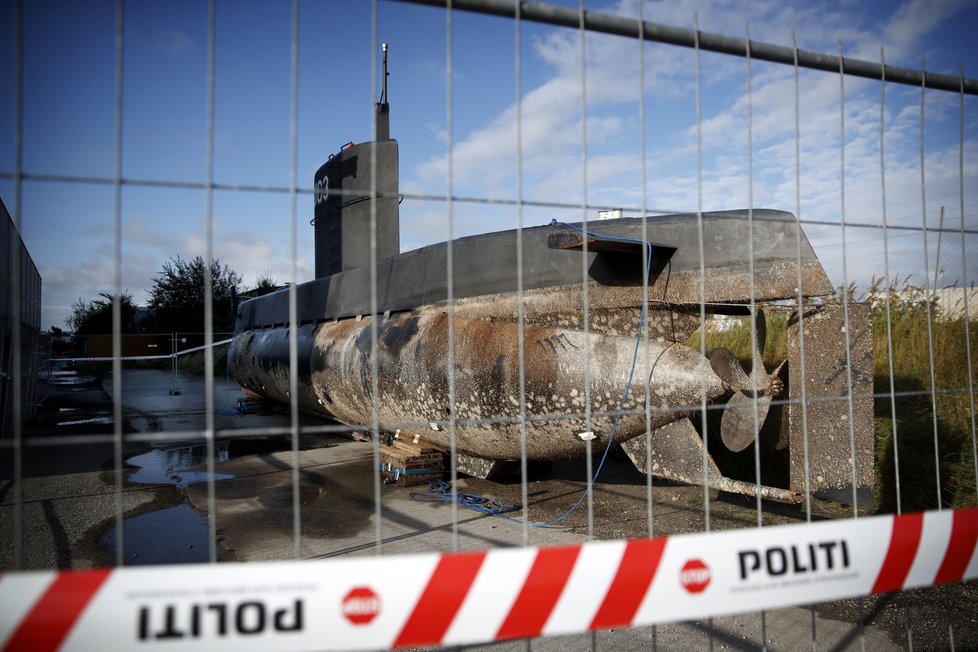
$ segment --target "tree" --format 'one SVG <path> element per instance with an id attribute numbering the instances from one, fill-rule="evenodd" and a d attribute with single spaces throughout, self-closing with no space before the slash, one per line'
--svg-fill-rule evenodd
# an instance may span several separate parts
<path id="1" fill-rule="evenodd" d="M 178 256 L 167 261 L 154 278 L 154 286 L 150 292 L 149 306 L 155 311 L 157 329 L 161 332 L 204 332 L 204 314 L 205 272 L 208 266 L 200 255 L 187 262 Z M 213 332 L 229 332 L 233 330 L 235 318 L 234 297 L 243 278 L 228 266 L 215 259 L 209 264 L 212 284 Z"/>
<path id="2" fill-rule="evenodd" d="M 99 293 L 99 298 L 88 301 L 80 298 L 72 304 L 71 312 L 66 319 L 66 324 L 77 335 L 112 334 L 113 294 Z M 135 331 L 137 308 L 131 293 L 125 291 L 120 296 L 120 312 L 122 333 L 131 333 Z"/>
<path id="3" fill-rule="evenodd" d="M 256 297 L 265 295 L 275 291 L 278 289 L 278 285 L 273 276 L 270 270 L 264 270 L 257 275 L 256 284 L 254 288 L 248 292 L 248 296 Z"/>

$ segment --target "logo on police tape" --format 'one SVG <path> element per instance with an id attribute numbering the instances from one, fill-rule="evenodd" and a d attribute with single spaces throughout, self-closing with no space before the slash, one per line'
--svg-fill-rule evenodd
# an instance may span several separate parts
<path id="1" fill-rule="evenodd" d="M 350 622 L 355 625 L 366 625 L 373 621 L 380 612 L 381 608 L 381 598 L 369 587 L 362 586 L 351 589 L 342 600 L 342 615 Z"/>
<path id="2" fill-rule="evenodd" d="M 699 594 L 706 590 L 712 579 L 712 574 L 710 568 L 704 562 L 699 559 L 691 559 L 685 563 L 680 572 L 680 581 L 682 586 L 691 594 Z"/>

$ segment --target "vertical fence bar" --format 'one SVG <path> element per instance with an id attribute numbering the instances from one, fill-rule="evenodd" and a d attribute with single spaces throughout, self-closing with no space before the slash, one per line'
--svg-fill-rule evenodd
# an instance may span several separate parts
<path id="1" fill-rule="evenodd" d="M 800 89 L 799 68 L 797 64 L 797 40 L 793 29 L 791 35 L 795 61 L 793 70 L 794 76 L 795 161 L 795 195 L 797 235 L 796 243 L 797 291 L 799 330 L 799 356 L 802 368 L 801 377 L 805 379 L 805 337 L 803 325 L 804 319 L 801 243 L 802 234 L 801 225 L 801 182 L 800 151 L 801 139 L 800 116 Z M 811 522 L 812 511 L 810 485 L 808 415 L 806 396 L 807 384 L 802 382 L 800 389 L 800 408 L 802 423 L 802 433 L 806 521 Z"/>
<path id="2" fill-rule="evenodd" d="M 751 44 L 749 23 L 745 23 L 746 44 L 744 53 L 746 70 L 747 104 L 747 142 L 748 250 L 749 298 L 751 317 L 749 327 L 750 332 L 752 365 L 751 375 L 752 391 L 751 405 L 754 440 L 754 451 L 757 528 L 763 528 L 763 516 L 761 486 L 760 434 L 761 426 L 758 397 L 760 389 L 757 385 L 759 373 L 766 375 L 760 350 L 764 343 L 758 341 L 758 318 L 761 308 L 757 305 L 755 278 L 753 171 L 753 103 L 751 65 Z M 763 650 L 767 650 L 767 625 L 766 610 L 760 610 L 761 644 Z M 760 364 L 760 370 L 754 367 Z"/>
<path id="3" fill-rule="evenodd" d="M 964 79 L 963 63 L 960 63 L 960 70 L 961 90 L 959 96 L 959 206 L 961 243 L 962 276 L 964 280 L 963 295 L 964 329 L 968 382 L 967 389 L 968 393 L 971 434 L 972 453 L 974 466 L 976 490 L 976 501 L 978 501 L 978 439 L 976 433 L 975 394 L 973 371 L 973 360 L 971 347 L 970 324 L 971 316 L 969 302 L 970 289 L 967 282 L 967 253 L 965 229 L 964 176 L 965 108 Z"/>
<path id="4" fill-rule="evenodd" d="M 760 422 L 758 399 L 759 388 L 757 384 L 758 373 L 765 371 L 759 350 L 762 343 L 758 342 L 757 316 L 760 309 L 756 302 L 753 201 L 753 102 L 752 87 L 750 33 L 749 24 L 745 24 L 746 45 L 745 49 L 747 112 L 747 140 L 748 250 L 749 302 L 752 317 L 749 324 L 751 357 L 754 365 L 762 365 L 760 370 L 752 367 L 751 378 L 753 396 L 751 402 L 754 437 L 754 450 L 757 526 L 763 527 L 761 485 L 760 444 L 759 440 Z M 762 612 L 762 635 L 765 629 Z M 762 637 L 762 645 L 766 645 L 766 636 Z"/>
<path id="5" fill-rule="evenodd" d="M 847 393 L 845 398 L 848 411 L 848 424 L 850 436 L 850 455 L 853 519 L 859 518 L 858 507 L 854 420 L 852 370 L 849 312 L 849 296 L 852 289 L 849 280 L 847 264 L 846 183 L 846 161 L 845 157 L 846 137 L 845 98 L 845 76 L 843 50 L 841 38 L 838 42 L 840 109 L 840 220 L 842 275 L 841 299 L 843 311 L 843 329 L 845 345 L 845 363 L 847 383 Z M 860 597 L 858 623 L 861 649 L 865 649 L 864 600 Z"/>
<path id="6" fill-rule="evenodd" d="M 639 109 L 639 138 L 641 181 L 643 262 L 650 259 L 648 225 L 647 144 L 646 121 L 646 86 L 644 2 L 638 2 L 638 7 Z M 651 340 L 649 331 L 650 311 L 650 290 L 649 265 L 644 263 L 642 280 L 643 286 L 642 307 L 646 317 L 643 323 L 643 331 L 640 335 L 644 340 L 645 369 L 652 369 Z M 651 382 L 646 382 L 644 400 L 645 424 L 645 447 L 647 460 L 652 459 L 652 431 Z M 652 473 L 645 473 L 646 485 L 647 529 L 649 538 L 654 537 L 653 478 Z"/>
<path id="7" fill-rule="evenodd" d="M 841 289 L 841 298 L 843 310 L 843 328 L 845 344 L 845 360 L 847 384 L 847 393 L 848 423 L 850 438 L 850 450 L 853 518 L 858 518 L 857 476 L 856 467 L 854 412 L 853 403 L 854 399 L 852 389 L 851 333 L 849 315 L 850 286 L 847 262 L 846 185 L 846 162 L 845 157 L 846 135 L 845 104 L 845 76 L 842 40 L 838 41 L 840 93 L 840 217 L 842 273 L 843 285 Z"/>
<path id="8" fill-rule="evenodd" d="M 301 500 L 299 444 L 298 363 L 298 338 L 297 293 L 298 279 L 297 260 L 298 246 L 297 185 L 298 151 L 298 118 L 299 12 L 298 0 L 293 0 L 291 6 L 290 91 L 290 159 L 289 182 L 290 222 L 290 273 L 291 283 L 289 289 L 289 376 L 291 464 L 294 555 L 297 560 L 302 558 Z"/>
<path id="9" fill-rule="evenodd" d="M 214 390 L 213 329 L 213 287 L 212 268 L 214 264 L 213 253 L 214 220 L 213 214 L 214 168 L 214 107 L 216 31 L 216 13 L 215 0 L 208 0 L 207 66 L 206 79 L 206 99 L 205 192 L 205 246 L 204 289 L 204 343 L 205 395 L 205 436 L 208 478 L 207 483 L 209 560 L 213 563 L 217 561 L 216 530 L 217 513 L 214 469 L 215 461 L 214 431 L 215 427 Z"/>
<path id="10" fill-rule="evenodd" d="M 521 4 L 516 2 L 514 19 L 515 61 L 514 76 L 515 80 L 516 158 L 517 262 L 518 322 L 519 392 L 519 413 L 521 496 L 522 514 L 521 523 L 522 545 L 529 546 L 529 513 L 527 445 L 525 326 L 525 303 L 523 245 L 524 214 L 523 207 L 523 163 L 522 108 Z"/>
<path id="11" fill-rule="evenodd" d="M 381 445 L 379 389 L 378 331 L 377 266 L 377 148 L 376 141 L 378 137 L 377 121 L 375 117 L 371 127 L 372 139 L 369 147 L 371 152 L 370 177 L 370 311 L 371 381 L 371 442 L 373 459 L 372 472 L 375 513 L 374 523 L 375 545 L 375 554 L 383 554 L 382 495 L 381 459 L 380 452 Z M 379 3 L 375 0 L 371 6 L 371 83 L 370 87 L 371 101 L 376 93 L 378 79 L 377 68 L 378 64 L 377 49 L 379 38 Z"/>
<path id="12" fill-rule="evenodd" d="M 801 372 L 800 378 L 807 378 L 806 368 L 804 315 L 805 309 L 804 300 L 801 245 L 803 234 L 801 226 L 802 213 L 801 204 L 801 173 L 800 82 L 796 33 L 792 29 L 791 34 L 793 57 L 795 152 L 795 161 L 796 255 L 797 285 L 796 306 L 798 322 L 798 343 Z M 805 512 L 806 522 L 811 523 L 812 515 L 810 472 L 810 461 L 807 394 L 807 382 L 802 382 L 799 389 L 800 405 L 792 406 L 788 410 L 799 409 L 802 426 L 803 472 L 805 495 Z M 810 607 L 810 624 L 812 635 L 812 652 L 817 651 L 817 638 L 816 615 L 814 607 Z"/>
<path id="13" fill-rule="evenodd" d="M 942 506 L 940 468 L 940 457 L 938 437 L 937 405 L 935 363 L 933 347 L 933 322 L 932 305 L 935 295 L 931 293 L 931 287 L 929 279 L 929 252 L 926 195 L 925 160 L 925 105 L 926 83 L 926 68 L 924 55 L 921 55 L 921 74 L 922 75 L 920 109 L 920 187 L 924 266 L 923 274 L 924 282 L 930 381 L 931 403 L 934 438 L 934 456 L 937 498 L 936 509 L 941 510 Z"/>
<path id="14" fill-rule="evenodd" d="M 702 136 L 702 88 L 701 55 L 699 44 L 699 24 L 697 11 L 694 15 L 694 46 L 696 66 L 695 79 L 696 160 L 697 226 L 700 272 L 699 276 L 700 296 L 700 321 L 701 327 L 699 373 L 701 384 L 700 409 L 702 422 L 707 423 L 706 344 L 706 317 L 705 260 L 703 214 L 703 173 Z M 703 491 L 704 513 L 704 531 L 709 532 L 711 528 L 710 515 L 709 446 L 707 438 L 703 437 Z M 710 642 L 712 647 L 712 636 Z"/>
<path id="15" fill-rule="evenodd" d="M 581 199 L 582 229 L 585 235 L 588 231 L 588 177 L 587 162 L 588 148 L 587 125 L 588 114 L 587 106 L 586 48 L 585 9 L 584 0 L 580 0 L 578 7 L 578 19 L 581 101 L 581 174 L 582 192 Z M 586 263 L 588 256 L 588 237 L 582 237 L 582 259 L 583 349 L 583 364 L 585 415 L 585 432 L 589 433 L 593 432 L 591 397 L 590 316 L 590 298 L 589 275 Z M 592 440 L 589 436 L 586 440 L 587 514 L 587 524 L 588 540 L 593 539 L 593 500 L 594 484 L 592 450 Z"/>
<path id="16" fill-rule="evenodd" d="M 885 152 L 885 99 L 886 77 L 885 52 L 881 46 L 880 125 L 879 147 L 880 155 L 881 203 L 881 214 L 883 234 L 884 268 L 884 299 L 885 303 L 889 388 L 894 459 L 896 513 L 901 514 L 902 510 L 897 419 L 895 384 L 895 372 L 891 296 L 895 281 L 891 279 L 889 248 L 889 231 L 887 214 Z"/>
<path id="17" fill-rule="evenodd" d="M 379 555 L 383 552 L 382 495 L 381 459 L 380 452 L 381 447 L 378 342 L 377 251 L 377 125 L 376 117 L 372 126 L 370 184 L 370 295 L 371 323 L 370 327 L 371 355 L 371 440 L 373 459 L 372 471 L 374 502 L 374 517 L 375 553 Z M 377 63 L 377 49 L 379 38 L 379 5 L 377 0 L 373 0 L 371 11 L 371 102 L 378 86 Z"/>
<path id="18" fill-rule="evenodd" d="M 123 566 L 125 555 L 123 488 L 125 480 L 122 463 L 123 450 L 122 345 L 121 312 L 122 284 L 122 226 L 123 102 L 124 48 L 124 0 L 116 0 L 115 58 L 115 162 L 113 186 L 114 200 L 114 288 L 112 302 L 112 353 L 113 413 L 113 455 L 115 486 L 115 529 L 116 543 L 115 560 L 117 566 Z"/>
<path id="19" fill-rule="evenodd" d="M 455 325 L 454 300 L 454 261 L 453 257 L 454 223 L 454 175 L 453 68 L 453 14 L 452 1 L 448 0 L 446 10 L 446 122 L 447 144 L 447 186 L 446 190 L 447 212 L 447 243 L 446 250 L 448 358 L 449 412 L 449 426 L 451 467 L 450 471 L 451 489 L 452 550 L 456 552 L 459 548 L 458 498 L 457 479 L 458 475 L 457 454 L 456 368 Z"/>
<path id="20" fill-rule="evenodd" d="M 21 401 L 22 390 L 21 328 L 21 260 L 22 250 L 17 238 L 11 236 L 9 248 L 11 271 L 11 321 L 12 325 L 11 344 L 12 393 L 13 455 L 14 543 L 14 569 L 23 570 L 24 519 L 23 514 L 23 419 Z M 22 230 L 23 198 L 23 123 L 24 9 L 23 0 L 17 0 L 14 6 L 15 19 L 15 89 L 14 175 L 14 220 L 19 234 Z"/>
<path id="21" fill-rule="evenodd" d="M 938 230 L 938 240 L 936 249 L 936 253 L 934 269 L 934 282 L 935 296 L 936 296 L 938 280 L 940 275 L 940 259 L 942 239 L 944 228 L 944 206 L 941 206 Z"/>
<path id="22" fill-rule="evenodd" d="M 699 282 L 700 286 L 700 325 L 701 331 L 700 344 L 701 354 L 699 362 L 700 370 L 699 376 L 701 385 L 700 408 L 702 422 L 707 423 L 707 400 L 706 317 L 705 260 L 703 214 L 703 166 L 702 143 L 702 78 L 698 12 L 694 12 L 694 46 L 696 65 L 696 92 L 695 97 L 697 180 L 697 224 L 700 272 Z M 708 437 L 703 437 L 703 483 L 704 531 L 708 533 L 711 529 L 711 505 L 709 471 L 709 450 Z M 709 648 L 712 652 L 714 645 L 714 620 L 709 618 Z"/>
<path id="23" fill-rule="evenodd" d="M 646 83 L 644 2 L 638 2 L 639 106 L 639 143 L 641 167 L 641 177 L 643 262 L 651 259 L 650 242 L 648 231 L 648 188 L 646 114 Z M 645 369 L 652 369 L 651 341 L 649 329 L 649 322 L 651 317 L 649 264 L 643 264 L 643 285 L 642 308 L 644 312 L 643 331 L 640 335 L 644 340 Z M 653 459 L 653 438 L 651 396 L 651 373 L 645 385 L 644 406 L 645 420 L 645 442 L 646 460 Z M 650 539 L 655 535 L 654 518 L 653 473 L 645 473 L 646 488 L 647 535 Z M 651 629 L 651 642 L 653 651 L 657 649 L 657 626 L 653 625 Z"/>
<path id="24" fill-rule="evenodd" d="M 938 405 L 936 379 L 936 367 L 933 342 L 933 311 L 936 305 L 941 232 L 943 228 L 944 207 L 941 207 L 935 268 L 933 283 L 933 294 L 930 290 L 929 277 L 929 250 L 927 232 L 926 182 L 925 175 L 925 116 L 924 105 L 926 74 L 925 55 L 921 55 L 921 75 L 923 80 L 921 90 L 920 131 L 920 162 L 922 218 L 924 245 L 924 262 L 925 304 L 927 312 L 928 348 L 933 431 L 934 435 L 934 455 L 937 497 L 937 510 L 943 510 L 943 504 L 940 468 L 941 461 L 938 426 Z M 950 611 L 946 586 L 941 586 L 939 590 L 944 608 L 950 650 L 955 650 L 954 629 Z"/>

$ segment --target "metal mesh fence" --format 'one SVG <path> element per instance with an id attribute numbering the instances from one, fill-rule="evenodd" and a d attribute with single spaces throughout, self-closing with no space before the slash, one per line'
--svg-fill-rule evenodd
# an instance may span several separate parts
<path id="1" fill-rule="evenodd" d="M 50 159 L 30 120 L 35 64 L 45 11 L 18 1 L 9 8 L 12 151 L 0 172 L 5 201 L 27 244 L 43 241 L 52 285 L 71 273 L 54 260 L 57 219 L 89 215 L 100 239 L 84 268 L 97 270 L 112 301 L 112 329 L 55 358 L 48 382 L 36 374 L 17 327 L 4 337 L 4 407 L 2 527 L 4 571 L 190 562 L 297 560 L 611 541 L 973 507 L 978 501 L 973 352 L 974 132 L 966 111 L 978 89 L 974 79 L 898 67 L 839 52 L 824 54 L 767 42 L 700 31 L 696 15 L 685 28 L 649 22 L 644 2 L 607 14 L 580 7 L 484 0 L 372 3 L 369 12 L 308 5 L 240 10 L 216 1 L 180 10 L 178 20 L 195 20 L 199 51 L 174 31 L 156 43 L 131 5 L 120 0 L 98 22 L 111 70 L 94 72 L 87 83 L 107 97 L 91 115 L 111 137 L 97 156 Z M 526 647 L 904 647 L 978 646 L 972 581 L 757 614 L 528 641 Z M 270 261 L 284 280 L 278 293 L 240 303 L 234 335 L 220 332 L 213 268 L 203 265 L 203 334 L 124 335 L 122 298 L 132 283 L 147 283 L 151 240 L 204 260 Z M 387 106 L 387 33 L 397 80 L 397 22 L 444 23 L 442 57 L 405 28 L 406 47 L 424 51 L 412 88 L 395 83 Z M 153 141 L 154 101 L 185 120 L 179 104 L 192 99 L 203 119 L 184 126 L 188 143 Z M 349 119 L 364 136 L 359 144 L 310 156 L 307 141 L 336 133 L 311 124 Z M 359 261 L 318 280 L 320 228 L 336 214 L 339 226 L 325 238 Z M 406 182 L 389 186 L 383 146 L 399 138 Z M 526 61 L 528 43 L 559 72 L 549 80 Z M 445 145 L 424 161 L 406 150 L 427 138 Z M 358 77 L 371 98 L 347 97 L 342 84 Z M 155 68 L 149 45 L 185 63 Z M 248 52 L 267 34 L 281 48 L 255 57 Z M 384 218 L 394 209 L 394 257 Z M 22 321 L 22 307 L 11 301 L 10 323 Z M 328 47 L 316 41 L 323 30 L 337 35 Z M 314 206 L 315 251 L 306 221 Z M 251 155 L 255 169 L 228 163 Z M 195 91 L 173 81 L 190 73 Z M 13 264 L 10 288 L 24 283 Z"/>

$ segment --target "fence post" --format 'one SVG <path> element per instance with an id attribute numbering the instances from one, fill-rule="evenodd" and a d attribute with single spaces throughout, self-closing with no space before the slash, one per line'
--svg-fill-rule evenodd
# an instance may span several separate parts
<path id="1" fill-rule="evenodd" d="M 170 395 L 177 395 L 177 376 L 178 372 L 177 353 L 178 346 L 177 345 L 177 332 L 171 332 L 171 357 L 172 379 Z"/>

